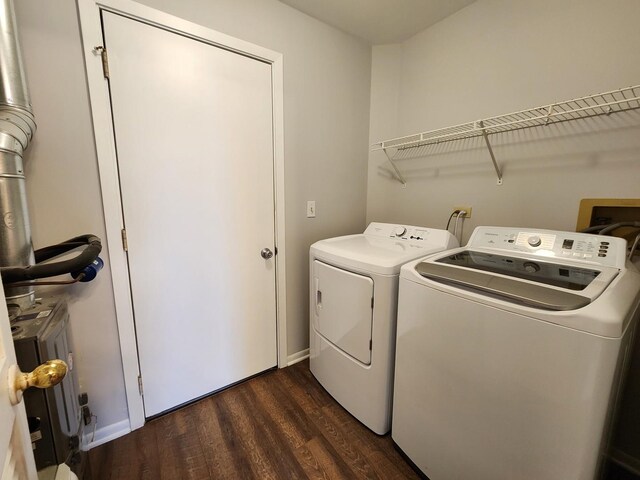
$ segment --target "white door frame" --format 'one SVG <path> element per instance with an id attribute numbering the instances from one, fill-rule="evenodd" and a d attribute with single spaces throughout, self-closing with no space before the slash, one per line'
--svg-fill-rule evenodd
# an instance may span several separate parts
<path id="1" fill-rule="evenodd" d="M 143 402 L 138 388 L 139 365 L 126 252 L 122 248 L 121 232 L 124 224 L 120 192 L 114 134 L 108 85 L 103 73 L 100 52 L 95 48 L 103 45 L 100 11 L 108 11 L 180 34 L 187 37 L 267 62 L 272 66 L 275 217 L 276 273 L 276 310 L 278 365 L 281 369 L 287 365 L 285 273 L 285 238 L 283 98 L 283 58 L 281 54 L 212 30 L 129 0 L 77 0 L 93 123 L 105 221 L 108 251 L 110 263 L 130 425 L 131 430 L 141 427 L 145 421 Z"/>

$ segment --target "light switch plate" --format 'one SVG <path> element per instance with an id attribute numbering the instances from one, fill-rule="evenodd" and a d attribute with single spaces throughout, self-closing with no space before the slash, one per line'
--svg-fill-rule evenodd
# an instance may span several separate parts
<path id="1" fill-rule="evenodd" d="M 316 208 L 315 201 L 307 201 L 307 218 L 315 218 L 316 216 Z"/>

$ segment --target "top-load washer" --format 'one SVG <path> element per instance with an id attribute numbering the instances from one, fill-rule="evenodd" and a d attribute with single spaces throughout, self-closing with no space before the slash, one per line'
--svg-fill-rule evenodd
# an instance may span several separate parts
<path id="1" fill-rule="evenodd" d="M 623 239 L 579 233 L 496 227 L 477 227 L 467 246 L 410 263 L 402 268 L 400 281 L 392 439 L 431 480 L 467 479 L 480 480 L 592 480 L 598 473 L 627 361 L 640 301 L 640 274 L 626 259 L 626 243 Z"/>
<path id="2" fill-rule="evenodd" d="M 333 397 L 355 417 L 375 433 L 386 434 L 390 427 L 399 268 L 406 262 L 429 254 L 458 246 L 456 238 L 447 231 L 420 227 L 393 224 L 371 223 L 363 234 L 345 236 L 315 242 L 310 249 L 310 369 L 314 376 Z"/>

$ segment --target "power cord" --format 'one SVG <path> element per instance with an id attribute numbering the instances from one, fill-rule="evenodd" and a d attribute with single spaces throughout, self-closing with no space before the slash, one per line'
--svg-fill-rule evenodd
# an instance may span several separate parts
<path id="1" fill-rule="evenodd" d="M 447 221 L 446 230 L 450 231 L 451 222 L 454 216 L 456 216 L 456 220 L 454 224 L 454 229 L 453 234 L 461 245 L 462 241 L 462 235 L 464 222 L 464 218 L 466 218 L 467 212 L 464 210 L 457 209 L 452 212 Z M 458 238 L 458 225 L 461 218 L 463 220 L 460 227 L 460 235 Z"/>
<path id="2" fill-rule="evenodd" d="M 640 234 L 638 234 L 635 238 L 635 239 L 631 248 L 628 255 L 628 259 L 631 261 L 632 260 L 636 250 L 640 241 Z"/>
<path id="3" fill-rule="evenodd" d="M 93 443 L 95 439 L 96 429 L 98 421 L 98 419 L 97 415 L 93 414 L 91 416 L 94 421 L 94 423 L 92 433 L 91 442 L 89 443 Z"/>
<path id="4" fill-rule="evenodd" d="M 447 222 L 446 230 L 449 231 L 450 225 L 450 223 L 454 215 L 460 211 L 458 210 L 454 210 L 451 214 Z"/>
<path id="5" fill-rule="evenodd" d="M 462 210 L 458 211 L 454 227 L 454 231 L 453 235 L 458 239 L 459 244 L 462 244 L 462 233 L 464 221 L 464 219 L 466 215 L 466 211 Z M 460 230 L 460 236 L 459 239 L 457 233 L 458 227 L 458 223 L 460 219 L 461 217 L 463 220 Z"/>

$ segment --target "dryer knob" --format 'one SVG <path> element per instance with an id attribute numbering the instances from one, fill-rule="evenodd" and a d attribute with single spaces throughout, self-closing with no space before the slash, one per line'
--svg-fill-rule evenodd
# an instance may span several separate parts
<path id="1" fill-rule="evenodd" d="M 528 238 L 528 244 L 532 247 L 537 247 L 541 245 L 542 241 L 540 237 L 538 236 L 532 236 Z"/>
<path id="2" fill-rule="evenodd" d="M 406 228 L 402 226 L 397 226 L 399 227 L 396 227 L 394 232 L 397 237 L 402 237 L 407 231 L 407 229 Z"/>

